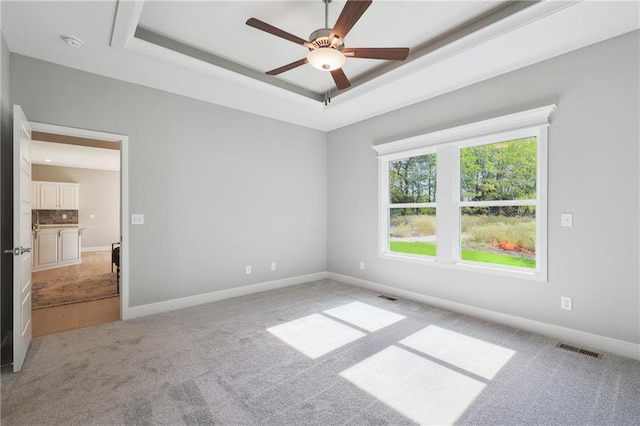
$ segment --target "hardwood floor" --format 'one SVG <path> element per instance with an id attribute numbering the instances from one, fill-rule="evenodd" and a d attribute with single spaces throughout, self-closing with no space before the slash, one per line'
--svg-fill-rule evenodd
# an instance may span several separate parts
<path id="1" fill-rule="evenodd" d="M 32 277 L 33 281 L 44 281 L 51 279 L 75 276 L 98 275 L 111 272 L 111 251 L 107 250 L 101 251 L 86 252 L 82 253 L 82 263 L 80 264 L 46 270 L 33 272 Z"/>
<path id="2" fill-rule="evenodd" d="M 36 337 L 119 320 L 120 316 L 120 296 L 109 297 L 109 298 L 38 309 L 32 309 L 32 336 Z M 44 281 L 51 279 L 73 276 L 79 276 L 96 275 L 111 272 L 111 252 L 107 251 L 83 252 L 81 264 L 48 270 L 33 272 L 32 280 Z"/>
<path id="3" fill-rule="evenodd" d="M 37 337 L 105 323 L 120 320 L 120 296 L 96 300 L 32 310 L 32 336 Z"/>

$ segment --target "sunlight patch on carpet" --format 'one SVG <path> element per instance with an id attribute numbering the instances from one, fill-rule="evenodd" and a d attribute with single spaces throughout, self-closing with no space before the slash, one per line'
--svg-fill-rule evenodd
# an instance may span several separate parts
<path id="1" fill-rule="evenodd" d="M 340 376 L 408 418 L 420 424 L 453 424 L 484 389 L 485 384 L 479 381 L 396 346 L 390 346 L 350 368 L 341 372 Z"/>
<path id="2" fill-rule="evenodd" d="M 366 335 L 359 331 L 319 314 L 314 314 L 309 316 L 295 320 L 276 326 L 266 329 L 272 334 L 305 355 L 313 359 L 321 356 L 358 339 Z"/>
<path id="3" fill-rule="evenodd" d="M 394 313 L 387 310 L 375 307 L 358 301 L 324 311 L 324 313 L 331 316 L 352 324 L 368 331 L 373 332 L 388 326 L 406 318 L 405 316 Z"/>
<path id="4" fill-rule="evenodd" d="M 398 342 L 401 344 L 425 354 L 434 357 L 484 378 L 491 380 L 515 353 L 515 351 L 452 331 L 431 325 Z"/>

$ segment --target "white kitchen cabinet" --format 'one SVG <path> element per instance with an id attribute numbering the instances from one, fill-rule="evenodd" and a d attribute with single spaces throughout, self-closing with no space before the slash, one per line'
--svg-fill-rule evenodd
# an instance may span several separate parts
<path id="1" fill-rule="evenodd" d="M 61 183 L 58 190 L 59 208 L 66 210 L 75 210 L 79 209 L 79 184 L 65 184 Z"/>
<path id="2" fill-rule="evenodd" d="M 46 210 L 51 209 L 57 209 L 59 205 L 58 196 L 58 183 L 49 183 L 43 182 L 41 183 L 36 183 L 39 187 L 40 205 L 40 209 Z"/>
<path id="3" fill-rule="evenodd" d="M 75 210 L 79 209 L 79 184 L 75 183 L 32 181 L 32 208 L 44 210 Z"/>
<path id="4" fill-rule="evenodd" d="M 57 228 L 50 228 L 40 229 L 34 232 L 33 239 L 33 271 L 49 269 L 81 263 L 81 228 L 77 227 L 61 227 Z"/>
<path id="5" fill-rule="evenodd" d="M 80 230 L 77 228 L 72 228 L 70 229 L 61 229 L 59 235 L 59 246 L 60 250 L 59 255 L 59 261 L 64 262 L 79 260 L 81 255 L 80 250 Z"/>
<path id="6" fill-rule="evenodd" d="M 36 235 L 33 247 L 35 248 L 35 254 L 34 258 L 36 263 L 34 266 L 43 268 L 39 269 L 46 269 L 51 266 L 55 267 L 58 261 L 58 229 L 49 229 L 47 230 L 39 231 Z"/>

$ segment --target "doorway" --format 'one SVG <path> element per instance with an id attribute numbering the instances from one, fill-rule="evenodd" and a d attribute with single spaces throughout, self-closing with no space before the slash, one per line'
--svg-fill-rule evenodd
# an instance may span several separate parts
<path id="1" fill-rule="evenodd" d="M 32 279 L 32 334 L 36 337 L 122 319 L 128 302 L 128 279 L 126 256 L 126 196 L 127 190 L 126 161 L 127 137 L 105 133 L 32 122 L 32 199 L 38 200 L 33 209 L 34 236 L 33 245 L 34 255 Z M 51 200 L 56 190 L 56 202 Z M 68 195 L 64 201 L 63 193 Z"/>

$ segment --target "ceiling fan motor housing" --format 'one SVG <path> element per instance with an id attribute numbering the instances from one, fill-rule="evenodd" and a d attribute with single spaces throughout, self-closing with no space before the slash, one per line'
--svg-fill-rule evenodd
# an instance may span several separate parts
<path id="1" fill-rule="evenodd" d="M 311 44 L 317 48 L 331 48 L 335 49 L 339 51 L 343 51 L 344 47 L 344 41 L 336 37 L 332 41 L 329 38 L 333 29 L 327 28 L 322 28 L 316 30 L 310 34 L 309 38 Z"/>

